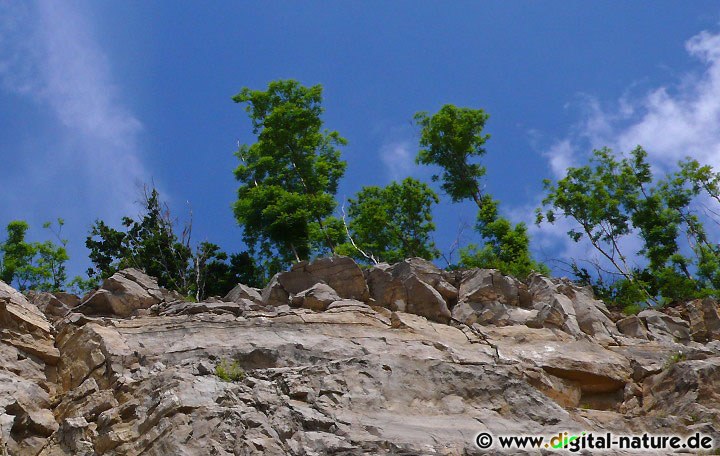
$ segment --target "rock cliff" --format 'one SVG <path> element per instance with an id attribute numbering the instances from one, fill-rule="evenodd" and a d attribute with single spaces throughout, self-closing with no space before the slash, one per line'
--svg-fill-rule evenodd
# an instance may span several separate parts
<path id="1" fill-rule="evenodd" d="M 362 269 L 348 258 L 333 257 L 300 264 L 274 277 L 263 291 L 240 284 L 225 297 L 194 304 L 159 287 L 154 279 L 132 269 L 119 272 L 83 300 L 68 294 L 33 293 L 25 296 L 0 281 L 0 455 L 255 455 L 394 454 L 417 455 L 501 454 L 500 450 L 481 451 L 474 443 L 477 433 L 551 435 L 567 431 L 673 434 L 705 433 L 720 443 L 720 321 L 717 302 L 704 300 L 661 311 L 649 309 L 631 317 L 614 314 L 589 291 L 565 280 L 533 275 L 524 283 L 493 270 L 443 271 L 420 259 Z"/>

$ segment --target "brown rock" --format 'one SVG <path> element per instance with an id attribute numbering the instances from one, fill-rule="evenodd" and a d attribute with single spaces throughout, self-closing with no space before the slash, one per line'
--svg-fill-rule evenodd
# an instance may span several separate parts
<path id="1" fill-rule="evenodd" d="M 100 289 L 96 291 L 78 306 L 75 310 L 88 315 L 110 315 L 122 317 L 129 317 L 139 309 L 147 309 L 163 300 L 163 293 L 155 280 L 138 270 L 130 268 L 120 271 L 104 281 Z"/>

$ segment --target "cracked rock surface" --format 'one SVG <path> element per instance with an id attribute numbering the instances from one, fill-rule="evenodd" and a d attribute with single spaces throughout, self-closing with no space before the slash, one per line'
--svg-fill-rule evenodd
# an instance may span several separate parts
<path id="1" fill-rule="evenodd" d="M 33 302 L 0 281 L 0 426 L 1 450 L 13 455 L 269 455 L 383 454 L 430 455 L 502 454 L 482 452 L 473 444 L 477 433 L 550 435 L 568 431 L 672 434 L 705 433 L 720 441 L 720 342 L 717 338 L 717 303 L 699 300 L 669 314 L 652 310 L 628 320 L 615 316 L 586 290 L 565 281 L 534 276 L 526 284 L 489 269 L 447 273 L 418 258 L 362 271 L 349 259 L 336 258 L 298 266 L 275 277 L 263 291 L 240 287 L 226 297 L 195 303 L 180 301 L 138 270 L 123 271 L 79 304 L 64 296 L 32 295 Z M 47 305 L 61 298 L 72 305 Z"/>

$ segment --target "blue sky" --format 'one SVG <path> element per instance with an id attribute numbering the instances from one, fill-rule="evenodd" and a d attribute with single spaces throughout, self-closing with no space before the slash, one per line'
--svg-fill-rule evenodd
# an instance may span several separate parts
<path id="1" fill-rule="evenodd" d="M 243 87 L 264 88 L 273 79 L 294 78 L 305 84 L 324 84 L 325 125 L 350 141 L 342 154 L 349 164 L 337 198 L 350 197 L 364 185 L 383 185 L 408 175 L 429 180 L 432 170 L 415 166 L 418 132 L 410 122 L 415 111 L 435 111 L 445 103 L 484 109 L 490 114 L 486 190 L 502 201 L 502 210 L 516 221 L 530 221 L 541 195 L 543 178 L 557 176 L 569 165 L 580 163 L 593 148 L 606 145 L 627 151 L 642 143 L 656 166 L 663 167 L 688 154 L 720 166 L 720 5 L 711 1 L 562 2 L 498 1 L 471 2 L 385 1 L 353 2 L 151 2 L 60 1 L 0 2 L 0 226 L 16 218 L 30 221 L 35 239 L 43 236 L 40 224 L 60 216 L 66 220 L 74 274 L 87 267 L 84 238 L 95 217 L 117 225 L 122 215 L 135 215 L 141 183 L 154 182 L 180 218 L 192 210 L 195 240 L 211 240 L 229 251 L 242 250 L 241 234 L 230 209 L 238 185 L 233 176 L 236 144 L 253 142 L 247 115 L 230 98 Z M 437 246 L 447 251 L 461 223 L 474 223 L 473 205 L 451 205 L 446 197 L 435 213 Z M 569 244 L 561 226 L 532 228 L 536 253 L 542 260 L 583 254 L 584 246 Z M 462 237 L 464 243 L 476 241 L 469 228 Z"/>

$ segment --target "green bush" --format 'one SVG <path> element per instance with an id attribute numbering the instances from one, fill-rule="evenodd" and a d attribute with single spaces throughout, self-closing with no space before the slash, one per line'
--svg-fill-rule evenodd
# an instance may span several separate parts
<path id="1" fill-rule="evenodd" d="M 234 361 L 230 362 L 229 360 L 223 359 L 217 364 L 215 372 L 216 376 L 225 381 L 230 382 L 238 381 L 242 380 L 246 377 L 246 373 L 240 366 L 239 361 Z"/>

